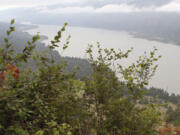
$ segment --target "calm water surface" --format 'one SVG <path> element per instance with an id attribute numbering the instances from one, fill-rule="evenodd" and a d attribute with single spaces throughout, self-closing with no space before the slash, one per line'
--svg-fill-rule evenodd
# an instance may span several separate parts
<path id="1" fill-rule="evenodd" d="M 151 41 L 144 39 L 136 38 L 130 35 L 126 32 L 117 31 L 113 31 L 101 29 L 86 28 L 76 27 L 69 27 L 65 33 L 64 32 L 64 37 L 65 37 L 70 34 L 72 37 L 70 41 L 71 42 L 68 49 L 64 52 L 62 54 L 62 50 L 58 50 L 62 56 L 71 56 L 76 57 L 87 58 L 87 57 L 85 53 L 85 49 L 87 48 L 88 44 L 92 44 L 96 45 L 96 42 L 100 42 L 103 48 L 112 48 L 121 49 L 125 51 L 130 48 L 133 47 L 133 52 L 128 60 L 123 62 L 125 65 L 130 63 L 134 61 L 138 58 L 139 55 L 143 55 L 144 50 L 148 52 L 154 49 L 152 48 L 155 47 L 158 49 L 158 54 L 162 55 L 162 59 L 158 62 L 159 66 L 158 70 L 155 75 L 152 79 L 149 86 L 153 86 L 167 90 L 168 92 L 172 92 L 180 94 L 180 46 L 170 45 L 172 44 L 167 44 L 155 41 Z M 40 34 L 48 36 L 48 39 L 43 41 L 47 46 L 49 42 L 54 36 L 61 27 L 62 26 L 48 25 L 40 25 L 37 29 L 28 30 L 29 34 L 34 34 L 38 32 L 40 32 Z"/>

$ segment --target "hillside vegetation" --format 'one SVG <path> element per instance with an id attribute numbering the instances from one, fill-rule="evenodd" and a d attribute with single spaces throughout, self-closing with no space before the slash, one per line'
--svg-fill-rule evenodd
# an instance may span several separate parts
<path id="1" fill-rule="evenodd" d="M 87 60 L 79 58 L 71 57 L 64 57 L 60 55 L 57 51 L 53 50 L 52 49 L 51 54 L 56 61 L 56 63 L 60 63 L 61 61 L 66 60 L 67 64 L 67 68 L 69 72 L 72 72 L 75 65 L 78 65 L 79 69 L 78 71 L 77 69 L 77 77 L 80 78 L 84 76 L 89 74 L 92 71 L 90 65 Z M 36 26 L 30 26 L 17 24 L 16 26 L 16 30 L 12 33 L 11 34 L 8 39 L 10 43 L 13 43 L 13 46 L 14 54 L 21 53 L 27 44 L 27 41 L 31 41 L 32 38 L 33 37 L 26 32 L 23 32 L 24 29 L 29 29 L 34 27 Z M 40 39 L 36 42 L 36 46 L 34 49 L 39 52 L 42 53 L 46 52 L 47 55 L 51 53 L 47 52 L 50 50 L 48 48 L 44 43 L 40 42 L 48 37 L 42 36 L 41 35 L 41 39 Z M 8 29 L 9 25 L 10 24 L 4 23 L 0 23 L 0 42 L 1 46 L 3 46 L 5 45 L 4 40 L 5 37 L 6 39 L 6 30 Z M 34 67 L 35 64 L 31 61 L 33 60 L 29 60 L 28 63 L 28 65 Z M 50 55 L 49 57 L 51 57 Z"/>
<path id="2" fill-rule="evenodd" d="M 161 116 L 160 105 L 153 103 L 147 103 L 140 106 L 140 102 L 146 95 L 147 91 L 145 88 L 158 67 L 155 62 L 161 57 L 156 55 L 156 48 L 148 54 L 141 55 L 138 60 L 127 68 L 117 64 L 120 60 L 128 58 L 132 50 L 127 50 L 126 52 L 116 51 L 112 48 L 103 50 L 97 42 L 97 49 L 98 57 L 93 57 L 93 47 L 91 44 L 86 51 L 89 57 L 88 61 L 91 71 L 87 74 L 79 73 L 83 76 L 79 80 L 75 68 L 73 72 L 69 72 L 67 59 L 63 58 L 59 61 L 57 61 L 60 56 L 54 54 L 54 49 L 58 47 L 64 52 L 68 47 L 70 37 L 62 44 L 61 39 L 62 35 L 66 28 L 67 24 L 66 22 L 51 42 L 50 46 L 41 48 L 39 51 L 38 48 L 40 36 L 37 34 L 27 41 L 21 50 L 16 51 L 11 40 L 12 35 L 15 30 L 14 25 L 14 20 L 12 20 L 10 28 L 6 32 L 7 36 L 3 38 L 3 42 L 0 47 L 0 134 L 5 135 L 159 135 L 157 134 L 165 135 L 169 133 L 170 128 L 166 128 L 158 129 L 162 124 L 163 120 Z M 173 130 L 178 134 L 178 127 L 173 127 Z M 111 70 L 112 65 L 117 68 Z M 168 121 L 174 121 L 169 117 Z M 84 62 L 84 60 L 79 59 L 79 61 Z M 180 110 L 175 110 L 178 114 Z M 173 109 L 170 114 L 174 113 Z"/>

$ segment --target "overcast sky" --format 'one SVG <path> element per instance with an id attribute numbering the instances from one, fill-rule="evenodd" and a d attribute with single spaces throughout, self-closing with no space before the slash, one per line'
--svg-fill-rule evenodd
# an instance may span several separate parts
<path id="1" fill-rule="evenodd" d="M 75 13 L 108 13 L 137 12 L 165 12 L 176 12 L 180 13 L 180 0 L 0 0 L 0 10 L 8 10 L 14 8 L 32 8 L 36 9 L 39 13 L 50 13 L 54 14 Z"/>

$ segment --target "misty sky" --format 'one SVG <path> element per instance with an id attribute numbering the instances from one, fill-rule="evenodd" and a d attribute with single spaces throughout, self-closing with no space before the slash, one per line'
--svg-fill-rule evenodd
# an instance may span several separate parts
<path id="1" fill-rule="evenodd" d="M 180 0 L 0 0 L 0 10 L 2 11 L 11 9 L 28 8 L 32 8 L 34 9 L 40 13 L 60 14 L 69 13 L 73 14 L 76 13 L 109 13 L 130 12 L 159 12 L 176 12 L 180 13 Z"/>

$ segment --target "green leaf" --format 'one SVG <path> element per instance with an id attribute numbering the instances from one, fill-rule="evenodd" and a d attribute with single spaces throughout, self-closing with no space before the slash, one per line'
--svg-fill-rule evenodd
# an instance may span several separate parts
<path id="1" fill-rule="evenodd" d="M 40 130 L 36 132 L 35 135 L 43 135 L 44 133 L 44 131 L 42 130 Z"/>
<path id="2" fill-rule="evenodd" d="M 67 21 L 65 24 L 64 22 L 64 26 L 67 26 L 68 25 Z"/>
<path id="3" fill-rule="evenodd" d="M 11 21 L 11 25 L 15 23 L 15 19 L 12 19 Z"/>

